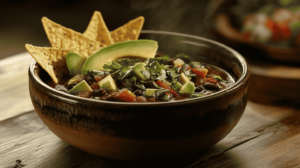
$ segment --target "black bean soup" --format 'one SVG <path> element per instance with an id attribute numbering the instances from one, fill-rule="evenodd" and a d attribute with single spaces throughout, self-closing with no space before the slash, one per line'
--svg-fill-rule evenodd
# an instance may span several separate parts
<path id="1" fill-rule="evenodd" d="M 216 66 L 187 60 L 188 56 L 182 54 L 178 54 L 174 57 L 170 57 L 161 53 L 157 53 L 155 57 L 150 59 L 141 61 L 137 59 L 123 58 L 105 66 L 104 71 L 99 71 L 97 70 L 90 72 L 86 75 L 77 74 L 75 77 L 71 76 L 65 76 L 57 85 L 52 81 L 45 81 L 48 85 L 57 90 L 75 95 L 81 97 L 99 100 L 126 102 L 159 102 L 180 100 L 206 96 L 225 89 L 234 84 L 236 82 L 229 73 L 222 69 Z M 78 87 L 82 83 L 86 83 L 84 88 Z M 111 65 L 118 65 L 114 67 Z"/>

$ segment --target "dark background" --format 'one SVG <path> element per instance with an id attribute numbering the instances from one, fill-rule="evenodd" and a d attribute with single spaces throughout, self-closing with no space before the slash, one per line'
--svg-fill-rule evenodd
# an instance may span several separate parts
<path id="1" fill-rule="evenodd" d="M 66 27 L 82 33 L 86 28 L 94 11 L 97 10 L 101 12 L 109 30 L 113 30 L 116 28 L 141 15 L 145 17 L 145 23 L 143 29 L 160 30 L 171 31 L 210 37 L 210 35 L 207 30 L 207 22 L 209 22 L 207 15 L 207 8 L 209 1 L 205 0 L 118 0 L 32 0 L 0 0 L 0 59 L 22 52 L 26 51 L 24 46 L 27 43 L 37 46 L 48 46 L 50 45 L 42 26 L 41 19 L 44 16 Z"/>

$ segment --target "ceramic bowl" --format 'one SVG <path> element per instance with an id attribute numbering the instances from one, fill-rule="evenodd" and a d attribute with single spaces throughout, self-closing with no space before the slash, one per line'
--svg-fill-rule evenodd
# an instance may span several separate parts
<path id="1" fill-rule="evenodd" d="M 220 12 L 218 11 L 231 6 L 229 5 L 233 5 L 238 2 L 235 0 L 214 0 L 210 2 L 210 11 L 211 15 L 210 20 L 213 20 L 214 23 L 210 26 L 213 32 L 219 37 L 222 37 L 219 40 L 226 44 L 230 46 L 238 49 L 245 50 L 245 56 L 249 56 L 257 59 L 258 57 L 266 57 L 262 59 L 267 61 L 271 60 L 279 62 L 292 63 L 299 65 L 300 61 L 299 52 L 300 54 L 300 48 L 294 47 L 285 47 L 273 45 L 269 45 L 250 40 L 244 39 L 242 34 L 238 28 L 233 24 L 233 20 L 231 16 L 225 12 Z"/>
<path id="2" fill-rule="evenodd" d="M 143 30 L 140 38 L 147 38 L 157 40 L 159 45 L 159 51 L 170 54 L 183 53 L 190 55 L 191 59 L 216 65 L 226 70 L 236 79 L 236 83 L 231 87 L 208 96 L 177 101 L 148 103 L 132 103 L 105 101 L 95 100 L 78 97 L 55 90 L 43 82 L 43 80 L 50 77 L 37 65 L 36 60 L 32 62 L 29 68 L 29 87 L 31 99 L 37 114 L 49 129 L 60 138 L 71 145 L 86 152 L 113 159 L 124 160 L 151 160 L 164 159 L 194 153 L 207 148 L 217 143 L 229 133 L 238 122 L 244 112 L 247 100 L 250 72 L 249 66 L 243 57 L 238 53 L 225 45 L 203 38 L 196 36 L 184 34 L 160 31 L 151 31 Z"/>

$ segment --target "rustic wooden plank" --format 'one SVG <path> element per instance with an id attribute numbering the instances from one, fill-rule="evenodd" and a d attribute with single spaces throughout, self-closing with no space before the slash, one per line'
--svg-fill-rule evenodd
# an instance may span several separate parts
<path id="1" fill-rule="evenodd" d="M 287 168 L 300 167 L 300 154 L 299 152 L 300 148 L 299 144 L 300 134 L 300 113 L 296 113 L 289 117 L 278 122 L 270 127 L 266 127 L 262 132 L 261 136 L 258 137 L 236 147 L 214 156 L 204 161 L 200 162 L 194 166 L 201 167 L 250 167 L 266 167 Z"/>
<path id="2" fill-rule="evenodd" d="M 33 58 L 27 53 L 24 53 L 0 60 L 0 98 L 1 102 L 0 111 L 0 121 L 20 114 L 28 111 L 32 111 L 33 107 L 30 99 L 28 85 L 28 71 L 29 65 Z"/>
<path id="3" fill-rule="evenodd" d="M 234 130 L 218 144 L 206 151 L 192 155 L 163 161 L 145 162 L 131 162 L 111 160 L 89 154 L 81 151 L 67 144 L 58 138 L 43 124 L 34 111 L 2 121 L 0 121 L 0 159 L 1 157 L 3 167 L 11 167 L 22 164 L 28 167 L 43 167 L 47 168 L 53 167 L 57 168 L 74 167 L 102 167 L 106 168 L 117 167 L 182 167 L 196 167 L 208 164 L 219 165 L 211 161 L 213 158 L 217 158 L 227 152 L 244 145 L 252 142 L 259 138 L 263 137 L 267 135 L 266 129 L 275 127 L 281 119 L 294 114 L 298 110 L 281 108 L 279 107 L 265 106 L 249 102 L 244 115 Z M 228 155 L 227 158 L 220 158 L 219 162 L 224 162 L 237 158 L 233 155 Z M 246 151 L 251 150 L 251 146 L 247 145 L 244 149 Z M 247 160 L 242 160 L 242 164 L 248 164 Z M 241 154 L 243 155 L 247 155 L 247 151 Z M 280 126 L 285 127 L 282 123 Z M 248 156 L 240 156 L 244 157 Z"/>

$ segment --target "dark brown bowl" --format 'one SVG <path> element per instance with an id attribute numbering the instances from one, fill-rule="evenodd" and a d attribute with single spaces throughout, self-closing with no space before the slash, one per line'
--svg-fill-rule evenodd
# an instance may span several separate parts
<path id="1" fill-rule="evenodd" d="M 32 62 L 29 68 L 29 88 L 32 102 L 37 113 L 44 123 L 48 126 L 51 131 L 63 140 L 75 147 L 84 151 L 108 158 L 124 160 L 149 160 L 164 159 L 197 152 L 215 144 L 227 135 L 234 127 L 238 122 L 244 112 L 247 100 L 250 72 L 249 66 L 243 57 L 239 53 L 224 45 L 201 37 L 184 34 L 160 31 L 151 31 L 143 30 L 140 38 L 150 38 L 158 41 L 159 47 L 159 51 L 170 54 L 179 53 L 184 53 L 189 55 L 192 59 L 216 65 L 226 70 L 236 78 L 236 82 L 233 86 L 221 91 L 205 97 L 169 102 L 143 103 L 129 103 L 93 100 L 78 97 L 58 91 L 48 86 L 42 81 L 47 75 L 37 65 L 36 61 Z"/>

